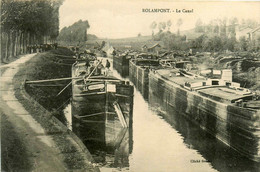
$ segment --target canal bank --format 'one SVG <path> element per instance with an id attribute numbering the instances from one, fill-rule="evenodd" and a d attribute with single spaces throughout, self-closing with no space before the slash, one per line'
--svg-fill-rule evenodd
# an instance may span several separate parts
<path id="1" fill-rule="evenodd" d="M 19 71 L 22 70 L 26 71 L 31 58 L 35 58 L 35 54 L 29 54 L 10 64 L 6 70 L 2 73 L 1 80 L 1 95 L 0 100 L 1 113 L 8 121 L 12 125 L 13 129 L 17 134 L 22 145 L 24 150 L 26 150 L 27 156 L 23 158 L 29 160 L 28 170 L 37 171 L 99 171 L 99 169 L 94 167 L 93 160 L 84 144 L 56 118 L 31 97 L 25 90 L 23 85 L 21 85 L 22 81 L 28 73 L 25 72 L 24 75 L 19 75 Z M 2 153 L 2 159 L 10 158 L 16 155 L 10 155 L 11 150 L 6 150 L 5 158 Z M 17 170 L 11 168 L 18 168 L 16 167 L 7 167 L 7 170 Z M 2 132 L 1 134 L 8 138 L 10 137 Z M 3 168 L 6 164 L 2 164 Z M 27 171 L 28 169 L 23 169 Z"/>

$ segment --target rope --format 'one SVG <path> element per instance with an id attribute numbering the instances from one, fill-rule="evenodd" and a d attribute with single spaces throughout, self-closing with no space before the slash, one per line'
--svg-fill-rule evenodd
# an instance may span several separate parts
<path id="1" fill-rule="evenodd" d="M 72 81 L 64 87 L 57 95 L 58 97 L 71 83 L 72 85 Z"/>
<path id="2" fill-rule="evenodd" d="M 100 63 L 101 65 L 102 59 L 95 67 L 84 81 L 85 83 L 87 81 L 96 69 L 99 65 Z"/>
<path id="3" fill-rule="evenodd" d="M 71 99 L 71 97 L 68 99 L 59 107 L 56 109 L 58 110 L 65 105 L 68 101 L 69 100 Z"/>

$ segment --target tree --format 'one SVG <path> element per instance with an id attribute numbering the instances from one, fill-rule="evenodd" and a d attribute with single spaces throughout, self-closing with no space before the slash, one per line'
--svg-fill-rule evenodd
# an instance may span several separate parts
<path id="1" fill-rule="evenodd" d="M 236 25 L 238 24 L 238 20 L 235 16 L 233 19 L 232 17 L 229 21 L 229 24 L 228 31 L 231 37 L 231 38 L 235 38 L 236 36 Z"/>
<path id="2" fill-rule="evenodd" d="M 59 27 L 59 8 L 63 1 L 64 0 L 55 0 L 57 1 L 49 0 L 39 0 L 35 1 L 31 0 L 22 1 L 14 0 L 2 0 L 1 7 L 1 31 L 2 41 L 1 52 L 1 60 L 5 59 L 7 60 L 9 56 L 15 56 L 22 53 L 25 53 L 26 47 L 31 44 L 39 44 L 44 43 L 44 36 L 47 42 L 47 36 L 50 41 L 54 41 L 58 35 Z"/>
<path id="3" fill-rule="evenodd" d="M 66 42 L 68 43 L 72 43 L 85 42 L 87 39 L 87 29 L 91 28 L 87 20 L 85 21 L 79 20 L 72 25 L 68 27 L 64 27 L 60 32 L 58 39 L 60 41 Z"/>
<path id="4" fill-rule="evenodd" d="M 171 20 L 168 20 L 167 23 L 168 31 L 170 31 L 170 29 L 172 25 L 172 24 Z"/>
<path id="5" fill-rule="evenodd" d="M 204 32 L 202 20 L 201 22 L 201 19 L 198 19 L 195 24 L 195 32 L 200 32 L 198 33 Z"/>
<path id="6" fill-rule="evenodd" d="M 166 23 L 164 22 L 160 22 L 158 25 L 159 33 L 163 32 L 163 29 L 164 31 L 166 27 Z"/>
<path id="7" fill-rule="evenodd" d="M 177 22 L 178 30 L 178 32 L 176 33 L 180 34 L 180 27 L 183 23 L 183 21 L 180 17 Z"/>
<path id="8" fill-rule="evenodd" d="M 254 20 L 252 19 L 248 19 L 245 21 L 246 25 L 247 26 L 253 29 L 253 28 L 257 27 L 258 23 Z"/>
<path id="9" fill-rule="evenodd" d="M 227 36 L 227 25 L 226 27 L 227 22 L 227 18 L 223 18 L 225 19 L 219 20 L 220 24 L 220 36 L 225 37 Z"/>
<path id="10" fill-rule="evenodd" d="M 157 25 L 158 24 L 154 21 L 153 21 L 150 26 L 150 27 L 152 30 L 152 35 L 154 35 L 154 29 L 156 29 Z"/>
<path id="11" fill-rule="evenodd" d="M 246 38 L 244 37 L 246 36 L 243 36 L 239 38 L 239 46 L 241 50 L 246 51 L 248 47 Z"/>
<path id="12" fill-rule="evenodd" d="M 188 46 L 186 42 L 185 43 L 186 37 L 184 36 L 182 36 L 170 33 L 164 33 L 162 38 L 161 39 L 164 43 L 167 48 L 173 50 L 187 50 L 188 48 Z"/>

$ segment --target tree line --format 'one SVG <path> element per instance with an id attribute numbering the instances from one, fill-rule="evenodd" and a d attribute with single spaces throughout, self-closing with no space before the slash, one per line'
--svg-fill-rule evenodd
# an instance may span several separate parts
<path id="1" fill-rule="evenodd" d="M 223 19 L 215 19 L 210 21 L 209 24 L 204 24 L 199 18 L 197 21 L 193 30 L 191 30 L 189 34 L 182 34 L 180 31 L 180 26 L 184 23 L 180 18 L 176 24 L 178 28 L 177 33 L 171 33 L 170 28 L 172 24 L 171 20 L 164 22 L 160 22 L 157 24 L 156 22 L 152 22 L 150 26 L 152 30 L 152 34 L 153 40 L 158 41 L 164 41 L 165 47 L 171 50 L 186 50 L 193 49 L 196 51 L 207 51 L 211 52 L 224 51 L 228 50 L 231 51 L 260 51 L 260 36 L 252 40 L 247 39 L 245 36 L 236 37 L 238 31 L 240 30 L 237 28 L 249 28 L 254 29 L 259 25 L 256 21 L 248 19 L 249 20 L 242 20 L 240 24 L 237 18 L 230 18 L 229 20 L 226 18 Z M 158 33 L 155 34 L 154 31 L 158 27 Z M 188 38 L 193 35 L 192 39 Z M 166 26 L 168 28 L 166 31 Z"/>
<path id="2" fill-rule="evenodd" d="M 2 0 L 1 5 L 1 61 L 8 60 L 9 57 L 16 56 L 25 53 L 28 46 L 32 45 L 48 43 L 54 43 L 59 33 L 59 8 L 63 2 L 63 0 L 26 0 L 22 1 L 16 0 Z"/>
<path id="3" fill-rule="evenodd" d="M 58 37 L 59 44 L 60 43 L 68 45 L 76 45 L 83 44 L 88 40 L 92 39 L 96 39 L 98 38 L 94 35 L 90 34 L 89 35 L 87 31 L 90 27 L 88 20 L 82 21 L 81 19 L 70 26 L 62 28 Z"/>
<path id="4" fill-rule="evenodd" d="M 153 37 L 155 35 L 154 30 L 155 32 L 156 28 L 158 29 L 158 33 L 162 33 L 162 32 L 166 31 L 166 27 L 167 28 L 167 32 L 170 32 L 170 30 L 173 24 L 171 20 L 166 21 L 168 22 L 158 22 L 158 23 L 154 21 L 152 23 L 151 22 L 150 29 L 152 29 L 152 35 Z M 176 23 L 176 25 L 178 28 L 178 33 L 180 32 L 180 28 L 183 23 L 183 20 L 180 18 L 179 18 Z"/>

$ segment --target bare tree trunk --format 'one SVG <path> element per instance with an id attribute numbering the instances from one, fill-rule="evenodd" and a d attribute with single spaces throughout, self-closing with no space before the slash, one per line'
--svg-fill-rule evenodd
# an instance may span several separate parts
<path id="1" fill-rule="evenodd" d="M 10 30 L 7 34 L 7 38 L 6 49 L 6 54 L 5 52 L 6 55 L 5 60 L 8 60 L 10 53 L 10 49 L 9 51 L 10 47 L 10 33 L 11 35 Z"/>
<path id="2" fill-rule="evenodd" d="M 22 34 L 22 38 L 23 50 L 23 54 L 26 53 L 26 32 L 23 32 Z"/>
<path id="3" fill-rule="evenodd" d="M 19 33 L 18 32 L 20 31 L 15 31 L 14 36 L 15 34 L 15 36 L 14 40 L 15 38 L 14 43 L 14 48 L 15 46 L 14 50 L 14 54 L 16 57 L 19 53 L 19 49 L 18 51 L 19 46 L 18 48 L 18 43 L 19 35 L 18 37 Z"/>
<path id="4" fill-rule="evenodd" d="M 2 39 L 1 44 L 1 62 L 3 62 L 5 57 L 6 57 L 6 49 L 7 45 L 6 47 L 7 43 L 7 34 L 4 32 L 2 32 L 1 35 L 1 41 Z"/>
<path id="5" fill-rule="evenodd" d="M 11 45 L 12 43 L 11 50 L 11 56 L 14 57 L 15 55 L 15 33 L 17 32 L 13 31 L 12 34 Z"/>
<path id="6" fill-rule="evenodd" d="M 47 41 L 47 37 L 48 36 L 44 35 L 45 40 L 45 44 L 49 43 Z"/>
<path id="7" fill-rule="evenodd" d="M 20 46 L 19 50 L 19 54 L 23 54 L 23 39 L 22 41 L 23 37 L 23 32 L 21 31 L 19 31 L 19 35 L 20 33 L 19 38 L 19 48 Z"/>
<path id="8" fill-rule="evenodd" d="M 27 31 L 25 35 L 26 45 L 24 46 L 29 46 L 30 45 L 29 34 Z M 27 53 L 28 53 L 28 52 L 27 51 Z"/>
<path id="9" fill-rule="evenodd" d="M 17 50 L 16 51 L 17 55 L 20 55 L 21 54 L 20 50 L 21 50 L 20 44 L 20 40 L 21 36 L 20 30 L 18 30 L 17 33 L 17 43 L 16 41 L 17 46 Z"/>
<path id="10" fill-rule="evenodd" d="M 31 33 L 28 33 L 28 38 L 29 36 L 28 40 L 29 38 L 29 45 L 32 45 L 32 42 Z"/>

